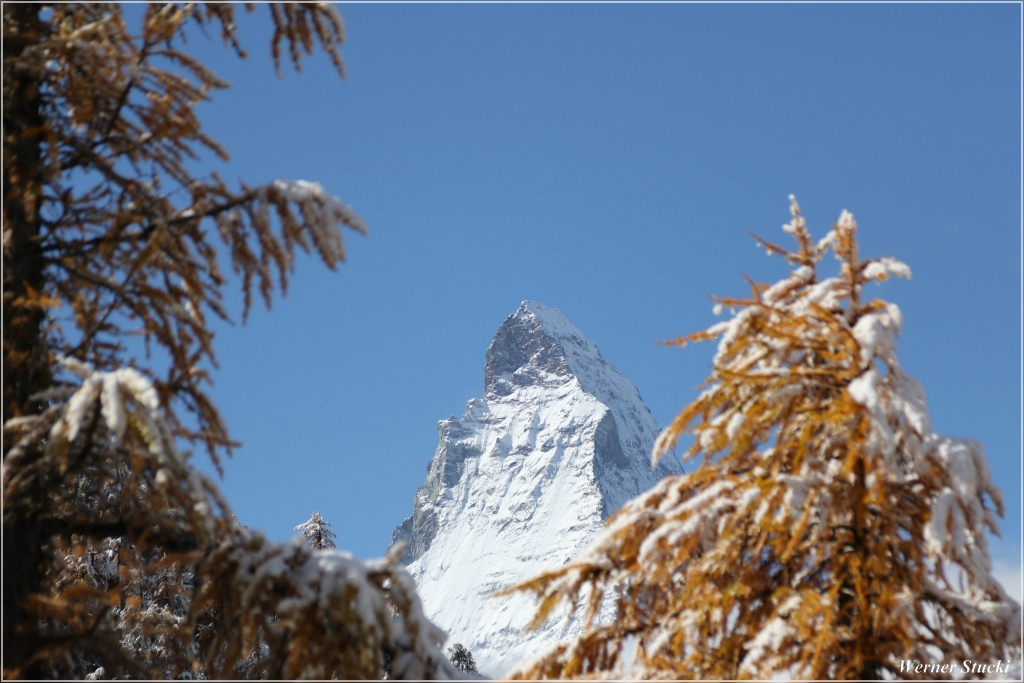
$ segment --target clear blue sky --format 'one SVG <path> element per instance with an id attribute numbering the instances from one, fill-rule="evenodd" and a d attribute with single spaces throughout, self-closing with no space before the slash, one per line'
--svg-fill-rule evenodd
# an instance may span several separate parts
<path id="1" fill-rule="evenodd" d="M 225 177 L 255 184 L 279 178 L 316 180 L 356 208 L 373 230 L 369 237 L 347 235 L 349 262 L 332 274 L 313 259 L 301 258 L 289 295 L 268 312 L 256 309 L 247 325 L 217 329 L 220 368 L 213 393 L 241 447 L 221 482 L 242 521 L 283 540 L 316 509 L 334 526 L 340 546 L 363 558 L 382 555 L 395 525 L 407 516 L 437 442 L 436 421 L 464 411 L 465 400 L 482 395 L 484 352 L 497 326 L 527 297 L 560 309 L 633 381 L 662 426 L 690 399 L 709 368 L 712 345 L 668 350 L 654 341 L 701 329 L 715 321 L 708 294 L 745 294 L 741 271 L 766 282 L 785 276 L 786 264 L 754 248 L 748 230 L 782 241 L 790 192 L 797 194 L 814 234 L 821 236 L 844 207 L 857 215 L 864 255 L 894 255 L 913 267 L 914 280 L 887 284 L 872 294 L 897 302 L 906 314 L 900 361 L 925 386 L 936 432 L 982 440 L 1009 507 L 996 556 L 1014 558 L 1020 551 L 1021 403 L 1020 5 L 783 5 L 344 5 L 348 79 L 340 81 L 321 54 L 278 80 L 268 57 L 269 19 L 265 6 L 240 21 L 249 59 L 240 63 L 216 41 L 195 35 L 189 47 L 234 84 L 201 110 L 208 131 L 233 153 L 232 162 L 216 166 Z"/>

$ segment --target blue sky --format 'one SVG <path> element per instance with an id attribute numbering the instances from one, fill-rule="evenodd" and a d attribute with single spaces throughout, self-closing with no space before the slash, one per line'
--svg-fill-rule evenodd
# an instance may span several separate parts
<path id="1" fill-rule="evenodd" d="M 654 343 L 714 323 L 709 294 L 746 294 L 742 273 L 771 282 L 787 274 L 785 263 L 754 248 L 748 230 L 782 242 L 790 192 L 798 195 L 813 234 L 821 236 L 844 207 L 859 219 L 863 255 L 894 255 L 913 267 L 914 280 L 887 284 L 871 293 L 900 304 L 906 320 L 899 353 L 903 366 L 925 386 L 936 432 L 982 441 L 1009 508 L 994 555 L 1016 563 L 1021 533 L 1021 346 L 1020 5 L 342 5 L 347 25 L 347 79 L 339 80 L 322 54 L 276 79 L 268 54 L 269 20 L 265 7 L 239 21 L 250 58 L 239 62 L 215 40 L 195 36 L 188 46 L 233 85 L 200 108 L 207 130 L 233 153 L 229 164 L 205 164 L 251 185 L 279 178 L 316 180 L 355 208 L 372 228 L 370 236 L 347 235 L 348 262 L 333 274 L 312 258 L 300 258 L 289 294 L 270 311 L 254 310 L 247 325 L 221 326 L 215 339 L 221 365 L 213 392 L 240 447 L 221 482 L 242 522 L 283 540 L 316 509 L 334 526 L 339 546 L 362 558 L 382 555 L 394 526 L 407 516 L 437 442 L 436 424 L 482 394 L 484 354 L 495 329 L 526 298 L 561 309 L 634 383 L 662 426 L 690 401 L 709 368 L 712 345 L 669 350 Z"/>

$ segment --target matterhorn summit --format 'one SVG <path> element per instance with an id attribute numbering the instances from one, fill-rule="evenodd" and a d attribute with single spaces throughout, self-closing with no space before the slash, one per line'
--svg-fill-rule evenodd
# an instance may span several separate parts
<path id="1" fill-rule="evenodd" d="M 486 354 L 484 398 L 469 400 L 464 416 L 439 422 L 439 446 L 428 466 L 426 482 L 415 494 L 413 514 L 396 529 L 392 542 L 405 541 L 410 545 L 405 557 L 429 618 L 471 651 L 482 674 L 495 677 L 581 630 L 578 618 L 569 624 L 556 616 L 536 632 L 524 632 L 537 607 L 528 595 L 493 598 L 493 593 L 566 563 L 591 543 L 610 514 L 667 475 L 681 473 L 681 466 L 673 458 L 664 458 L 652 469 L 650 454 L 659 429 L 633 384 L 603 357 L 597 347 L 557 310 L 528 300 L 500 326 Z"/>

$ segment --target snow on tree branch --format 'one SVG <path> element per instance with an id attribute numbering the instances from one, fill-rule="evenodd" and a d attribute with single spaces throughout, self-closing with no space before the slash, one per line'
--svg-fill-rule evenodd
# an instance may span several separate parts
<path id="1" fill-rule="evenodd" d="M 333 538 L 337 537 L 330 529 L 330 524 L 323 520 L 320 512 L 313 512 L 309 521 L 295 527 L 314 549 L 333 549 L 336 547 Z"/>
<path id="2" fill-rule="evenodd" d="M 204 576 L 210 585 L 199 604 L 217 609 L 224 626 L 214 634 L 210 652 L 224 653 L 226 662 L 237 661 L 238 653 L 256 650 L 264 639 L 270 645 L 269 652 L 248 674 L 256 678 L 379 678 L 384 656 L 389 656 L 391 679 L 452 679 L 462 677 L 440 649 L 447 635 L 426 619 L 411 577 L 391 560 L 358 561 L 346 553 L 325 550 L 316 553 L 299 538 L 287 544 L 269 543 L 261 536 L 236 527 L 229 538 L 213 551 Z M 217 657 L 210 660 L 214 677 L 233 673 L 217 667 Z"/>
<path id="3" fill-rule="evenodd" d="M 659 437 L 652 457 L 656 459 L 677 445 L 684 432 L 695 437 L 683 459 L 697 459 L 699 468 L 687 475 L 665 479 L 610 518 L 602 535 L 577 560 L 518 586 L 537 595 L 540 602 L 534 624 L 546 619 L 559 604 L 574 609 L 581 596 L 617 591 L 618 619 L 612 624 L 593 625 L 578 639 L 517 668 L 512 677 L 609 676 L 688 678 L 794 677 L 853 678 L 905 677 L 900 660 L 1019 661 L 1021 651 L 1020 608 L 992 575 L 985 532 L 999 533 L 996 518 L 1003 513 L 1002 497 L 991 477 L 981 443 L 933 434 L 923 388 L 901 368 L 895 352 L 904 321 L 896 304 L 862 298 L 865 283 L 910 275 L 908 266 L 892 258 L 860 259 L 854 217 L 846 210 L 823 240 L 813 242 L 795 198 L 791 198 L 792 222 L 783 227 L 798 243 L 793 251 L 756 238 L 769 252 L 782 254 L 795 268 L 775 285 L 752 283 L 750 298 L 716 298 L 716 307 L 736 309 L 730 319 L 670 343 L 718 339 L 718 347 L 706 388 Z M 818 264 L 829 249 L 839 261 L 839 276 L 818 279 Z M 590 618 L 598 609 L 592 597 L 586 603 Z"/>
<path id="4" fill-rule="evenodd" d="M 383 586 L 406 584 L 383 569 L 365 569 L 380 576 L 377 604 L 404 596 L 409 606 L 392 625 L 364 625 L 365 610 L 339 616 L 330 610 L 353 590 L 368 596 L 354 559 L 302 575 L 320 586 L 325 620 L 346 620 L 348 639 L 321 649 L 324 658 L 301 669 L 285 668 L 286 657 L 296 658 L 292 635 L 249 615 L 222 651 L 209 649 L 221 602 L 235 595 L 224 581 L 216 591 L 208 577 L 220 576 L 211 556 L 245 565 L 248 549 L 260 557 L 289 555 L 296 562 L 318 562 L 305 554 L 251 539 L 239 530 L 215 483 L 190 468 L 178 444 L 202 444 L 216 467 L 235 444 L 206 387 L 216 362 L 209 316 L 230 319 L 223 302 L 226 266 L 238 273 L 244 300 L 243 321 L 256 291 L 268 307 L 275 291 L 285 293 L 297 250 L 313 251 L 332 269 L 345 258 L 342 226 L 366 234 L 361 217 L 315 182 L 297 180 L 231 188 L 215 173 L 197 171 L 194 162 L 208 152 L 226 160 L 229 153 L 203 130 L 196 108 L 228 83 L 185 49 L 190 28 L 213 29 L 242 57 L 232 3 L 151 3 L 140 10 L 133 29 L 120 5 L 103 3 L 5 3 L 4 8 L 4 405 L 3 512 L 4 552 L 4 676 L 33 678 L 139 678 L 206 676 L 213 670 L 239 675 L 256 671 L 308 675 L 316 669 L 345 679 L 366 674 L 392 655 L 409 661 L 397 670 L 425 677 L 446 675 L 444 656 L 423 641 L 440 637 L 416 611 L 416 598 Z M 296 68 L 319 45 L 341 75 L 344 22 L 331 3 L 272 3 L 270 50 L 278 67 L 284 50 Z M 252 586 L 246 598 L 273 607 L 268 591 L 309 592 L 280 574 L 273 585 Z M 124 341 L 133 334 L 145 342 L 144 354 Z M 150 362 L 153 345 L 161 361 Z"/>
<path id="5" fill-rule="evenodd" d="M 63 598 L 31 601 L 37 617 L 84 635 L 96 629 L 96 622 L 82 622 L 80 615 L 115 605 L 125 648 L 149 648 L 168 669 L 125 668 L 128 652 L 106 651 L 104 669 L 114 675 L 149 677 L 188 672 L 230 677 L 241 673 L 258 678 L 378 678 L 386 658 L 391 678 L 452 679 L 462 676 L 440 648 L 447 636 L 425 617 L 411 577 L 392 558 L 366 562 L 332 550 L 334 535 L 318 513 L 298 529 L 319 535 L 321 551 L 315 552 L 303 542 L 272 543 L 238 524 L 214 482 L 190 468 L 178 453 L 152 383 L 131 368 L 100 372 L 79 361 L 64 360 L 67 367 L 83 378 L 80 385 L 62 393 L 51 393 L 52 408 L 38 416 L 9 421 L 4 432 L 16 441 L 3 465 L 4 498 L 30 503 L 41 478 L 59 473 L 74 483 L 83 469 L 117 479 L 104 501 L 91 503 L 95 511 L 85 517 L 66 500 L 50 514 L 71 532 L 106 533 L 106 547 L 79 561 L 74 548 L 66 548 L 68 567 L 92 582 Z M 170 618 L 152 607 L 154 575 L 183 563 L 195 582 L 195 592 L 185 597 L 184 617 Z M 179 552 L 173 558 L 162 552 L 153 567 L 136 560 L 125 566 L 119 536 L 146 537 L 150 540 L 138 552 L 148 554 L 155 545 Z M 201 638 L 203 620 L 215 613 L 218 626 Z M 176 643 L 178 660 L 170 656 L 167 641 Z M 73 497 L 74 486 L 56 489 Z M 38 448 L 42 434 L 48 435 L 44 449 Z"/>

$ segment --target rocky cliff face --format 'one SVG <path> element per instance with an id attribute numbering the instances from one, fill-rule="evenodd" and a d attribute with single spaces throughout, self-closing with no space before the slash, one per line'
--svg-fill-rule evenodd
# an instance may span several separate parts
<path id="1" fill-rule="evenodd" d="M 537 632 L 523 634 L 536 606 L 525 596 L 491 598 L 491 594 L 570 560 L 589 544 L 612 512 L 665 476 L 682 472 L 678 463 L 666 457 L 652 470 L 649 456 L 659 429 L 631 382 L 607 362 L 595 346 L 557 310 L 527 300 L 500 326 L 486 354 L 485 398 L 469 400 L 464 416 L 439 422 L 439 444 L 423 486 L 416 492 L 413 514 L 396 529 L 392 543 L 405 540 L 410 545 L 404 560 L 416 581 L 428 617 L 472 651 L 482 674 L 499 677 L 514 665 L 579 630 L 579 623 L 550 623 Z"/>

